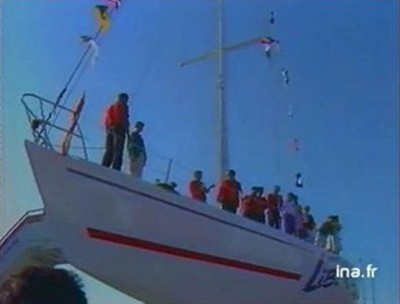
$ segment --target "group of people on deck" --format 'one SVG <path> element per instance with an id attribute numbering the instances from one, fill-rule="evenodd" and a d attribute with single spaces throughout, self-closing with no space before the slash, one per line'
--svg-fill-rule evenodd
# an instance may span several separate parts
<path id="1" fill-rule="evenodd" d="M 339 234 L 341 227 L 338 216 L 331 216 L 316 230 L 316 224 L 308 206 L 302 207 L 298 202 L 298 196 L 293 193 L 287 193 L 285 200 L 280 193 L 281 187 L 275 186 L 272 193 L 265 195 L 263 187 L 252 187 L 250 194 L 244 195 L 241 184 L 236 178 L 235 170 L 229 170 L 217 189 L 217 201 L 220 205 L 222 210 L 232 213 L 240 213 L 245 217 L 261 223 L 266 223 L 271 227 L 282 230 L 289 234 L 324 247 L 328 250 L 337 253 L 341 250 Z M 144 128 L 144 123 L 140 121 L 136 122 L 132 132 L 130 132 L 128 100 L 129 96 L 125 93 L 120 93 L 116 101 L 107 108 L 104 121 L 106 133 L 105 151 L 102 162 L 103 166 L 117 170 L 121 170 L 126 137 L 130 164 L 129 169 L 131 175 L 141 179 L 147 159 L 145 144 L 141 134 Z M 197 169 L 189 185 L 190 196 L 195 200 L 206 203 L 207 195 L 215 185 L 206 186 L 203 181 L 203 173 Z M 156 185 L 166 190 L 179 194 L 176 189 L 177 183 L 164 183 L 157 181 Z"/>
<path id="2" fill-rule="evenodd" d="M 317 229 L 315 221 L 310 211 L 310 206 L 301 206 L 298 202 L 298 196 L 293 193 L 287 193 L 285 200 L 280 193 L 281 189 L 279 186 L 275 186 L 272 193 L 265 195 L 263 187 L 252 187 L 249 195 L 243 195 L 243 190 L 241 184 L 236 178 L 236 172 L 233 170 L 229 170 L 217 190 L 217 201 L 220 205 L 221 209 L 233 213 L 240 213 L 245 217 L 250 219 L 270 226 L 276 229 L 280 229 L 291 235 L 315 244 L 328 250 L 337 253 L 341 250 L 340 245 L 340 239 L 338 234 L 341 229 L 338 216 L 331 216 Z M 202 171 L 195 171 L 193 180 L 189 183 L 189 193 L 194 200 L 205 203 L 209 192 L 215 185 L 206 187 L 202 180 Z"/>

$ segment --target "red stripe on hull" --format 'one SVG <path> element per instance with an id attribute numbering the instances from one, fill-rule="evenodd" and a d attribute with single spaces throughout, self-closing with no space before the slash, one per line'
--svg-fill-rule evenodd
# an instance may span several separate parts
<path id="1" fill-rule="evenodd" d="M 154 252 L 162 253 L 178 257 L 201 261 L 210 263 L 254 272 L 292 280 L 300 280 L 301 276 L 300 274 L 285 271 L 253 264 L 206 254 L 184 249 L 161 244 L 139 239 L 122 235 L 96 229 L 92 228 L 87 228 L 88 235 L 94 239 L 110 242 L 116 244 L 143 249 Z"/>

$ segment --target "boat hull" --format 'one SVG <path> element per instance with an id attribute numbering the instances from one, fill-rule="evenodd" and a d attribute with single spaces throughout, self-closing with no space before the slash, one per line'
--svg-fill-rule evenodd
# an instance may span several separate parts
<path id="1" fill-rule="evenodd" d="M 37 183 L 46 209 L 46 214 L 58 238 L 64 254 L 70 263 L 107 284 L 135 298 L 148 303 L 216 303 L 356 303 L 355 288 L 351 281 L 335 279 L 333 273 L 336 265 L 348 265 L 343 259 L 281 232 L 244 218 L 166 191 L 148 183 L 96 164 L 63 156 L 26 141 L 26 147 Z"/>

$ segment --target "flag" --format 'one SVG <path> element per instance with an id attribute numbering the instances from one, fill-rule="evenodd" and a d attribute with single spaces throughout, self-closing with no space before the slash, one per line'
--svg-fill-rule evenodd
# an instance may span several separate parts
<path id="1" fill-rule="evenodd" d="M 275 15 L 274 11 L 271 11 L 270 13 L 270 17 L 269 21 L 272 26 L 275 22 Z"/>
<path id="2" fill-rule="evenodd" d="M 293 108 L 292 104 L 289 104 L 288 109 L 288 117 L 292 118 L 294 113 L 293 112 Z"/>
<path id="3" fill-rule="evenodd" d="M 263 37 L 260 39 L 260 43 L 265 44 L 271 44 L 274 40 L 272 38 L 268 37 Z"/>
<path id="4" fill-rule="evenodd" d="M 292 145 L 293 143 L 293 148 L 295 151 L 299 151 L 300 149 L 299 143 L 298 139 L 293 139 Z"/>
<path id="5" fill-rule="evenodd" d="M 99 56 L 99 47 L 98 45 L 92 37 L 84 35 L 83 34 L 80 38 L 83 43 L 88 45 L 90 53 L 91 61 L 91 65 L 94 65 L 96 62 Z"/>
<path id="6" fill-rule="evenodd" d="M 299 188 L 303 187 L 302 175 L 301 173 L 297 173 L 295 176 L 295 186 L 297 187 L 301 187 Z"/>
<path id="7" fill-rule="evenodd" d="M 85 93 L 84 93 L 78 102 L 72 113 L 71 119 L 71 123 L 69 127 L 66 135 L 62 142 L 61 147 L 61 154 L 64 155 L 68 155 L 68 153 L 72 139 L 74 135 L 75 130 L 78 125 L 79 118 L 85 103 Z"/>
<path id="8" fill-rule="evenodd" d="M 290 81 L 289 74 L 289 73 L 288 69 L 284 68 L 282 68 L 281 73 L 283 77 L 283 82 L 285 86 L 288 86 Z"/>
<path id="9" fill-rule="evenodd" d="M 80 36 L 81 42 L 86 43 L 93 39 L 91 36 L 83 35 Z"/>
<path id="10" fill-rule="evenodd" d="M 108 7 L 105 5 L 97 5 L 95 8 L 95 15 L 99 25 L 101 33 L 102 32 L 104 32 L 108 30 L 110 23 L 109 17 L 108 14 Z"/>
<path id="11" fill-rule="evenodd" d="M 109 6 L 115 8 L 117 11 L 120 8 L 122 1 L 120 0 L 108 0 Z"/>

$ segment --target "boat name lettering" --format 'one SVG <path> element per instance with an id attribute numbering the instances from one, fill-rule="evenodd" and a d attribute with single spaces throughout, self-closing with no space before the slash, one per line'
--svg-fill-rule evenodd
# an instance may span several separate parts
<path id="1" fill-rule="evenodd" d="M 339 284 L 339 282 L 336 277 L 335 268 L 324 268 L 323 265 L 323 260 L 320 260 L 317 265 L 314 271 L 314 272 L 307 283 L 303 289 L 303 291 L 307 292 L 311 292 L 316 290 L 320 288 L 326 288 L 335 285 L 335 286 Z"/>

